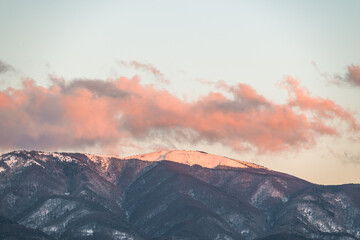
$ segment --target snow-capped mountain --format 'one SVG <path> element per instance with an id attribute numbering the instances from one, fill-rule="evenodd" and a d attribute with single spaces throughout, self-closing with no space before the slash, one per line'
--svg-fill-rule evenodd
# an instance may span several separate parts
<path id="1" fill-rule="evenodd" d="M 162 151 L 145 154 L 142 154 L 125 158 L 126 159 L 138 159 L 144 161 L 161 161 L 166 160 L 192 166 L 193 165 L 197 165 L 208 168 L 213 168 L 221 166 L 225 166 L 239 168 L 260 168 L 264 169 L 264 167 L 251 163 L 220 156 L 209 154 L 205 152 L 197 151 L 172 150 L 174 151 Z"/>
<path id="2" fill-rule="evenodd" d="M 177 151 L 163 151 L 123 158 L 116 156 L 105 156 L 74 153 L 49 153 L 37 151 L 15 151 L 0 156 L 0 239 L 360 239 L 360 185 L 319 186 L 283 173 L 275 172 L 255 164 L 196 151 Z"/>

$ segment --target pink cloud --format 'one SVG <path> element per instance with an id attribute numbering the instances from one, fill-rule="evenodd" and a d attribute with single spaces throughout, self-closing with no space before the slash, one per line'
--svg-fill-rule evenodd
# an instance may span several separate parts
<path id="1" fill-rule="evenodd" d="M 67 84 L 57 78 L 50 87 L 46 88 L 37 85 L 31 80 L 24 80 L 22 89 L 8 89 L 0 92 L 0 149 L 20 148 L 52 150 L 68 148 L 79 148 L 93 146 L 113 147 L 120 141 L 126 141 L 129 145 L 135 139 L 146 139 L 157 138 L 172 145 L 172 140 L 188 143 L 203 141 L 210 143 L 220 143 L 240 152 L 252 148 L 262 152 L 272 152 L 313 146 L 318 136 L 325 135 L 336 136 L 340 134 L 338 127 L 332 124 L 333 120 L 341 121 L 357 132 L 359 127 L 352 114 L 330 100 L 312 96 L 295 78 L 287 77 L 282 84 L 289 93 L 289 101 L 283 104 L 277 104 L 267 99 L 247 84 L 228 85 L 223 82 L 216 83 L 231 95 L 220 92 L 212 92 L 192 102 L 184 101 L 166 90 L 159 90 L 150 85 L 143 85 L 138 77 L 130 78 L 120 78 L 106 81 L 98 80 L 75 80 Z"/>
<path id="2" fill-rule="evenodd" d="M 347 67 L 348 72 L 346 77 L 346 81 L 350 84 L 354 86 L 360 87 L 360 66 L 351 65 Z"/>
<path id="3" fill-rule="evenodd" d="M 315 114 L 317 119 L 325 119 L 340 118 L 349 123 L 353 130 L 359 130 L 359 126 L 354 118 L 350 112 L 345 110 L 340 106 L 336 104 L 332 101 L 328 99 L 324 99 L 319 97 L 312 97 L 309 91 L 300 85 L 297 80 L 289 76 L 286 80 L 283 85 L 288 89 L 290 99 L 289 102 L 290 106 L 297 106 L 302 110 L 312 112 L 310 113 Z"/>
<path id="4" fill-rule="evenodd" d="M 147 63 L 143 63 L 136 61 L 132 60 L 134 61 L 125 62 L 127 61 L 120 61 L 120 64 L 125 66 L 129 67 L 129 66 L 139 70 L 152 73 L 156 78 L 158 80 L 163 83 L 167 83 L 167 85 L 170 81 L 166 78 L 164 74 L 151 64 Z"/>
<path id="5" fill-rule="evenodd" d="M 313 62 L 313 64 L 316 69 L 320 74 L 323 77 L 329 81 L 329 82 L 338 86 L 347 86 L 360 87 L 360 66 L 358 65 L 351 65 L 347 66 L 347 70 L 346 75 L 342 76 L 338 74 L 330 74 L 321 72 L 317 66 L 315 62 Z"/>

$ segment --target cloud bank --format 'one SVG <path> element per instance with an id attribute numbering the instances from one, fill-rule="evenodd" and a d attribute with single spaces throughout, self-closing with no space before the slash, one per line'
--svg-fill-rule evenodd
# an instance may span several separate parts
<path id="1" fill-rule="evenodd" d="M 250 85 L 240 83 L 233 87 L 222 82 L 216 83 L 221 91 L 214 91 L 192 102 L 184 101 L 166 90 L 159 90 L 150 85 L 143 85 L 139 77 L 128 78 L 124 77 L 105 81 L 93 79 L 79 79 L 68 82 L 52 76 L 52 85 L 46 88 L 38 85 L 31 79 L 25 79 L 21 89 L 9 88 L 0 92 L 0 149 L 34 149 L 51 150 L 97 146 L 116 146 L 122 139 L 130 142 L 155 138 L 166 141 L 172 140 L 187 143 L 196 143 L 203 141 L 210 143 L 220 143 L 238 152 L 254 149 L 261 153 L 306 148 L 314 145 L 318 136 L 328 135 L 337 136 L 342 130 L 332 122 L 336 120 L 347 125 L 350 131 L 359 131 L 359 125 L 351 114 L 331 100 L 315 97 L 294 78 L 286 77 L 282 84 L 289 95 L 288 102 L 281 104 L 274 103 L 259 94 Z"/>

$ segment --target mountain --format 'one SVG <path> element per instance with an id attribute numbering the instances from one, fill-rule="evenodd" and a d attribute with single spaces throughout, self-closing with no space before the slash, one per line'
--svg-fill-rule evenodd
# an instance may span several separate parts
<path id="1" fill-rule="evenodd" d="M 258 239 L 264 240 L 277 239 L 360 239 L 360 184 L 352 184 L 333 186 L 317 185 L 283 173 L 273 171 L 255 164 L 196 151 L 164 151 L 125 158 L 75 153 L 51 153 L 36 151 L 14 151 L 0 156 L 0 239 L 128 239 L 235 239 Z"/>
<path id="2" fill-rule="evenodd" d="M 21 239 L 42 240 L 55 240 L 49 236 L 38 230 L 32 229 L 27 228 L 23 226 L 4 217 L 0 216 L 0 239 Z"/>

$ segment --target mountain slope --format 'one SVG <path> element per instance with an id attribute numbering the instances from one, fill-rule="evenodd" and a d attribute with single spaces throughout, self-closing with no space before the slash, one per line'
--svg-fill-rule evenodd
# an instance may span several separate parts
<path id="1" fill-rule="evenodd" d="M 25 232 L 32 229 L 56 239 L 234 239 L 360 239 L 360 185 L 322 186 L 316 185 L 286 174 L 275 172 L 254 164 L 195 151 L 164 151 L 125 158 L 74 153 L 47 153 L 36 151 L 16 151 L 0 156 L 0 215 L 21 225 L 15 228 Z"/>
<path id="2" fill-rule="evenodd" d="M 38 230 L 27 228 L 19 224 L 4 217 L 0 216 L 0 239 L 9 240 L 55 240 L 49 236 Z"/>

